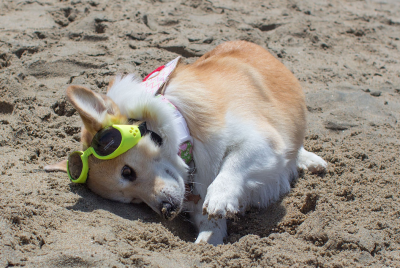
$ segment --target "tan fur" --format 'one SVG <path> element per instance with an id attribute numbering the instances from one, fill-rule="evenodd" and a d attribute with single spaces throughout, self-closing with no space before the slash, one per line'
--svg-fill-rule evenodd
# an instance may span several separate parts
<path id="1" fill-rule="evenodd" d="M 81 130 L 81 141 L 83 150 L 85 150 L 90 147 L 90 145 L 94 135 L 92 134 L 83 126 Z"/>
<path id="2" fill-rule="evenodd" d="M 116 158 L 108 160 L 102 160 L 95 158 L 93 155 L 89 157 L 89 168 L 90 166 L 87 183 L 90 189 L 106 198 L 110 198 L 112 197 L 107 197 L 107 193 L 112 193 L 109 188 L 112 188 L 116 185 L 110 185 L 108 178 L 112 178 L 116 172 L 120 174 L 120 167 L 124 165 L 124 159 L 120 156 Z M 90 179 L 94 177 L 96 179 Z"/>
<path id="3" fill-rule="evenodd" d="M 295 149 L 292 153 L 296 154 L 303 141 L 305 129 L 305 104 L 304 95 L 297 80 L 287 68 L 264 49 L 254 44 L 242 41 L 224 43 L 200 58 L 194 64 L 186 66 L 180 65 L 171 79 L 170 86 L 175 90 L 165 93 L 179 98 L 190 105 L 179 106 L 187 122 L 192 135 L 200 141 L 210 137 L 220 128 L 224 126 L 226 112 L 230 109 L 235 109 L 235 114 L 246 120 L 253 120 L 266 136 L 271 137 L 273 141 L 277 141 L 276 149 L 283 149 L 285 143 L 289 141 Z M 286 141 L 279 140 L 275 128 Z M 195 92 L 189 88 L 197 87 Z M 253 105 L 248 105 L 250 99 Z"/>
<path id="4" fill-rule="evenodd" d="M 107 88 L 107 92 L 110 90 L 113 85 L 115 81 L 114 77 L 113 79 L 111 79 L 109 83 Z"/>
<path id="5" fill-rule="evenodd" d="M 118 107 L 108 96 L 104 95 L 97 94 L 94 92 L 81 86 L 74 86 L 74 85 L 67 88 L 67 98 L 71 103 L 78 111 L 84 124 L 82 128 L 81 135 L 81 139 L 83 146 L 84 151 L 90 146 L 93 136 L 101 129 L 114 123 L 124 124 L 127 120 L 126 116 L 122 115 L 121 114 Z M 95 119 L 89 114 L 81 107 L 82 104 L 76 99 L 75 95 L 77 91 L 84 92 L 88 97 L 92 99 L 97 100 L 97 109 L 100 111 L 107 111 L 106 120 L 99 122 Z"/>
<path id="6" fill-rule="evenodd" d="M 156 162 L 159 155 L 159 148 L 148 144 L 153 144 L 148 137 L 142 139 L 137 146 L 131 149 L 130 153 L 123 154 L 113 159 L 105 160 L 100 160 L 91 155 L 89 158 L 89 171 L 87 184 L 90 189 L 103 197 L 115 200 L 114 194 L 116 190 L 120 189 L 121 195 L 125 197 L 140 196 L 141 200 L 145 201 L 149 205 L 156 203 L 155 197 L 164 187 L 164 181 L 156 175 L 151 173 L 151 169 L 146 165 L 154 159 Z M 138 176 L 147 177 L 153 177 L 154 179 L 143 181 L 127 188 L 123 188 L 114 181 L 109 179 L 115 177 L 115 174 L 120 174 L 122 167 L 131 162 L 136 163 L 135 168 Z M 129 158 L 134 156 L 134 160 Z"/>

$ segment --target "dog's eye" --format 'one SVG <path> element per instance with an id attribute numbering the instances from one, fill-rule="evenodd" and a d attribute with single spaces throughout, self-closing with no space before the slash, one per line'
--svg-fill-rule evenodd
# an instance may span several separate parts
<path id="1" fill-rule="evenodd" d="M 130 167 L 126 165 L 122 168 L 121 173 L 122 177 L 127 180 L 132 181 L 134 181 L 136 178 L 136 172 Z"/>

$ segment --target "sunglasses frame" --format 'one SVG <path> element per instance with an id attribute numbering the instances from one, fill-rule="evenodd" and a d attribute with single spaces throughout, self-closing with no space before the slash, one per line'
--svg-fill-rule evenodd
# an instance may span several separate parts
<path id="1" fill-rule="evenodd" d="M 140 140 L 145 133 L 142 133 L 139 126 L 133 125 L 112 125 L 110 126 L 120 131 L 121 137 L 121 142 L 117 149 L 110 154 L 109 155 L 101 156 L 97 154 L 92 146 L 84 151 L 75 151 L 70 154 L 70 156 L 75 153 L 79 154 L 82 162 L 82 168 L 79 178 L 75 179 L 71 176 L 69 164 L 69 160 L 67 160 L 67 171 L 69 179 L 74 183 L 85 183 L 87 179 L 89 168 L 88 160 L 89 156 L 93 154 L 97 158 L 103 160 L 107 160 L 112 159 L 124 153 L 135 146 Z"/>

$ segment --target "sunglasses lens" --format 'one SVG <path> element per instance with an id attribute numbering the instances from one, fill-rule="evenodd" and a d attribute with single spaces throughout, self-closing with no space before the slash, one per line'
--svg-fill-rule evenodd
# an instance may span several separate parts
<path id="1" fill-rule="evenodd" d="M 122 140 L 122 136 L 119 130 L 116 129 L 112 127 L 108 127 L 99 131 L 94 137 L 92 141 L 91 146 L 94 150 L 99 156 L 105 156 L 109 155 L 115 151 L 120 145 Z"/>
<path id="2" fill-rule="evenodd" d="M 82 158 L 81 160 L 81 155 L 79 152 L 75 152 L 71 154 L 70 154 L 68 158 L 68 165 L 69 173 L 72 179 L 72 180 L 76 180 L 80 177 L 83 167 Z"/>

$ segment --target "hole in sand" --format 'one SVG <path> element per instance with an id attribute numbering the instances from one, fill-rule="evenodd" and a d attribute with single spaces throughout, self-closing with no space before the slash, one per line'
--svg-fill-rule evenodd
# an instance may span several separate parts
<path id="1" fill-rule="evenodd" d="M 270 31 L 275 29 L 282 25 L 283 24 L 278 24 L 272 23 L 274 24 L 269 24 L 257 25 L 256 28 L 260 29 L 262 31 Z"/>
<path id="2" fill-rule="evenodd" d="M 101 34 L 101 33 L 105 33 L 105 30 L 107 27 L 105 24 L 99 23 L 95 25 L 95 32 Z"/>
<path id="3" fill-rule="evenodd" d="M 6 102 L 0 101 L 0 113 L 3 114 L 11 114 L 13 112 L 13 108 L 14 108 L 13 104 L 8 103 Z"/>

